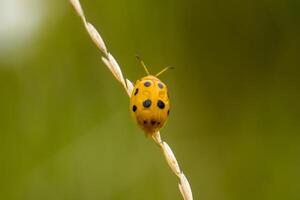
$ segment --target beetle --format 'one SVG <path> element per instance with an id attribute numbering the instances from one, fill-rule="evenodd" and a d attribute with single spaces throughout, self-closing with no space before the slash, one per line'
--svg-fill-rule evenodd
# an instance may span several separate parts
<path id="1" fill-rule="evenodd" d="M 170 112 L 170 103 L 167 85 L 157 77 L 169 69 L 171 69 L 174 67 L 166 67 L 160 72 L 155 75 L 151 75 L 143 61 L 137 55 L 137 59 L 138 59 L 148 75 L 136 81 L 134 88 L 133 88 L 130 100 L 130 108 L 131 112 L 137 123 L 142 129 L 145 132 L 146 136 L 151 136 L 162 128 L 165 124 Z"/>

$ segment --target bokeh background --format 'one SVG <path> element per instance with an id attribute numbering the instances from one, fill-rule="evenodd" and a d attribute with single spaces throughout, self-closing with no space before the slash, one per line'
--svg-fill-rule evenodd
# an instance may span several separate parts
<path id="1" fill-rule="evenodd" d="M 300 97 L 299 62 L 300 44 L 300 0 L 230 0 L 226 1 L 212 0 L 150 0 L 93 0 L 81 0 L 86 16 L 99 30 L 111 52 L 118 60 L 126 77 L 133 81 L 146 74 L 133 55 L 139 53 L 154 74 L 167 65 L 177 67 L 160 78 L 169 85 L 172 107 L 170 118 L 162 133 L 162 137 L 169 143 L 190 183 L 196 200 L 271 200 L 282 199 L 293 200 L 300 199 Z M 0 199 L 11 200 L 53 200 L 136 199 L 140 200 L 181 199 L 176 178 L 168 167 L 159 149 L 152 140 L 146 138 L 131 118 L 129 111 L 129 98 L 101 61 L 99 51 L 91 41 L 82 24 L 67 0 L 0 0 Z"/>

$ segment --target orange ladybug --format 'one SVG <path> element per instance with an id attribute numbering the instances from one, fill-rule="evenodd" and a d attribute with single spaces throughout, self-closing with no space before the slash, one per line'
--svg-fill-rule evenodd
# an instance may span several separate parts
<path id="1" fill-rule="evenodd" d="M 167 86 L 160 79 L 156 78 L 171 67 L 167 67 L 157 74 L 151 76 L 148 70 L 143 61 L 137 56 L 145 70 L 148 76 L 143 77 L 139 80 L 137 80 L 132 92 L 130 100 L 130 109 L 133 116 L 138 124 L 143 130 L 147 136 L 151 136 L 158 131 L 164 126 L 170 112 L 170 105 L 168 91 Z"/>

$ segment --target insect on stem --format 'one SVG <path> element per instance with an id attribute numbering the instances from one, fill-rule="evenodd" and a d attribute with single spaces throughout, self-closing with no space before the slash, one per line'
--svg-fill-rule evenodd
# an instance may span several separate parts
<path id="1" fill-rule="evenodd" d="M 132 95 L 132 91 L 138 91 L 137 84 L 135 87 L 128 79 L 124 79 L 121 69 L 114 57 L 108 52 L 104 43 L 104 42 L 94 26 L 85 19 L 84 13 L 80 4 L 79 0 L 69 0 L 77 13 L 81 17 L 88 32 L 93 41 L 97 46 L 104 54 L 102 58 L 103 61 L 115 77 L 123 86 L 127 93 L 131 99 L 136 98 L 135 94 Z M 165 121 L 149 119 L 151 120 L 143 121 L 142 120 L 143 124 L 141 126 L 144 128 L 152 127 L 154 133 L 152 137 L 157 144 L 161 149 L 169 166 L 174 174 L 179 178 L 179 189 L 181 193 L 184 200 L 193 200 L 192 191 L 189 183 L 186 177 L 180 169 L 177 161 L 174 154 L 168 144 L 161 139 L 159 130 L 162 126 Z M 143 90 L 147 90 L 146 88 L 151 91 L 155 89 L 156 90 L 160 91 L 164 90 L 167 94 L 166 87 L 158 80 L 148 80 L 149 77 L 144 77 L 145 82 L 141 83 L 140 88 L 143 88 Z M 165 118 L 167 118 L 169 111 L 169 103 L 160 100 L 155 102 L 152 106 L 157 106 L 161 113 L 164 109 Z M 135 56 L 140 62 L 149 76 L 150 74 L 146 66 L 139 56 Z M 151 106 L 151 105 L 151 101 L 149 99 L 144 101 L 142 105 L 147 108 Z M 160 75 L 169 69 L 171 69 L 174 67 L 166 67 L 160 72 L 156 76 L 156 77 Z M 136 112 L 139 108 L 135 105 L 131 105 L 132 112 Z M 149 87 L 153 81 L 156 81 L 156 87 Z M 169 99 L 166 97 L 167 101 Z M 146 122 L 146 125 L 143 123 Z"/>

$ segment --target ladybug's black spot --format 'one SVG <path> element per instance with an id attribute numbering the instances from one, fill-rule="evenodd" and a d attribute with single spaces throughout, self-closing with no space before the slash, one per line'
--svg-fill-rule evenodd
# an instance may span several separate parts
<path id="1" fill-rule="evenodd" d="M 145 124 L 147 124 L 147 121 L 145 120 L 142 122 Z"/>
<path id="2" fill-rule="evenodd" d="M 163 101 L 159 100 L 158 99 L 157 105 L 160 109 L 164 109 L 165 105 Z"/>
<path id="3" fill-rule="evenodd" d="M 146 81 L 144 84 L 145 87 L 148 87 L 152 84 L 148 81 Z"/>
<path id="4" fill-rule="evenodd" d="M 148 99 L 143 102 L 143 106 L 146 108 L 149 108 L 150 107 L 152 103 L 150 99 Z"/>
<path id="5" fill-rule="evenodd" d="M 134 94 L 134 95 L 138 95 L 137 94 L 139 90 L 138 88 L 137 88 Z"/>
<path id="6" fill-rule="evenodd" d="M 132 109 L 134 113 L 137 109 L 136 104 L 135 106 L 134 104 L 132 108 Z"/>
<path id="7" fill-rule="evenodd" d="M 170 111 L 169 109 L 167 113 L 169 116 Z"/>
<path id="8" fill-rule="evenodd" d="M 151 124 L 154 125 L 156 122 L 157 121 L 151 120 Z"/>
<path id="9" fill-rule="evenodd" d="M 159 125 L 160 125 L 160 122 L 156 123 Z"/>
<path id="10" fill-rule="evenodd" d="M 163 87 L 164 87 L 162 83 L 158 83 L 158 87 L 161 89 L 163 89 Z"/>

